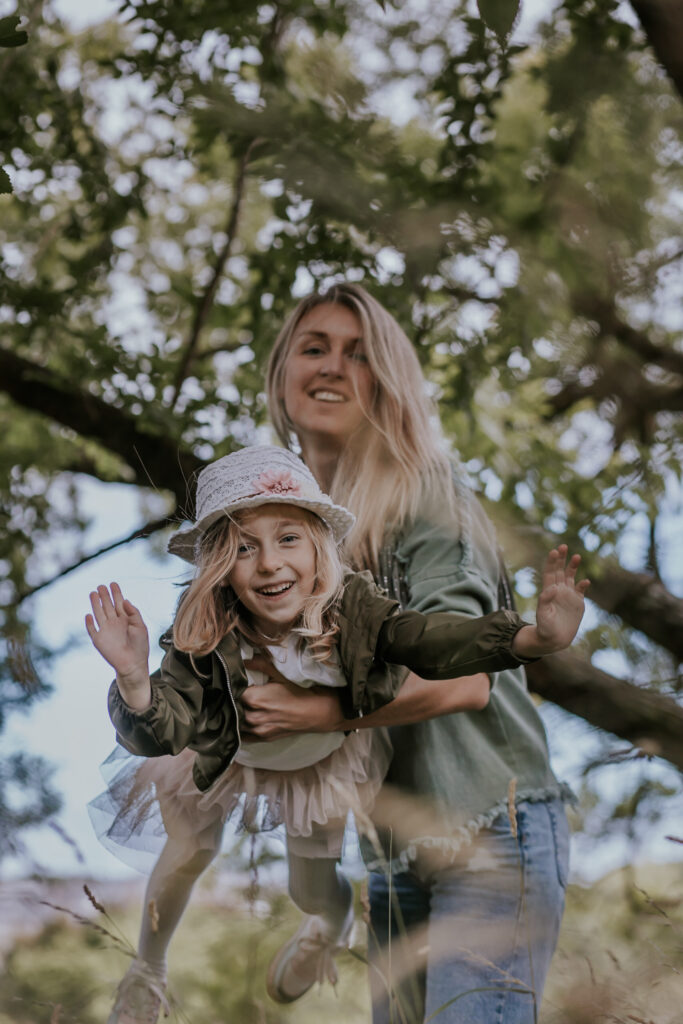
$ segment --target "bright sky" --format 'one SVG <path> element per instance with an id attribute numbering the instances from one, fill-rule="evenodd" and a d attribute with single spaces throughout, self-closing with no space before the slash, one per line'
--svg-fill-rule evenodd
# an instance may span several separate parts
<path id="1" fill-rule="evenodd" d="M 29 840 L 30 853 L 43 871 L 52 874 L 130 875 L 134 874 L 99 845 L 92 832 L 85 805 L 104 788 L 97 768 L 114 746 L 114 733 L 106 711 L 106 695 L 112 672 L 92 648 L 83 626 L 90 589 L 117 579 L 125 594 L 141 609 L 149 628 L 153 646 L 152 669 L 161 659 L 154 641 L 172 620 L 177 591 L 173 585 L 185 577 L 184 563 L 171 557 L 160 560 L 150 556 L 148 541 L 138 541 L 84 566 L 48 588 L 35 602 L 35 621 L 44 640 L 52 647 L 64 646 L 64 653 L 55 660 L 50 682 L 55 692 L 24 716 L 13 714 L 5 737 L 8 750 L 23 750 L 44 756 L 54 767 L 53 783 L 66 800 L 58 823 L 80 848 L 85 864 L 79 862 L 70 846 L 48 829 L 37 830 Z M 131 532 L 143 523 L 134 488 L 93 483 L 84 484 L 85 501 L 95 518 L 84 545 L 89 551 Z M 581 757 L 590 741 L 579 722 L 549 705 L 542 709 L 550 734 L 556 772 L 577 786 L 577 739 L 581 736 Z M 585 852 L 575 843 L 575 865 L 584 877 L 594 877 L 629 859 L 629 847 L 617 839 Z M 55 7 L 78 28 L 116 11 L 116 0 L 58 0 Z M 680 850 L 661 838 L 676 827 L 655 826 L 644 840 L 639 853 L 640 859 L 674 860 L 681 856 Z M 672 516 L 667 525 L 666 547 L 671 551 L 683 548 L 683 521 Z M 548 6 L 538 0 L 526 4 L 522 33 Z M 26 863 L 4 864 L 5 875 L 26 871 Z M 667 581 L 675 592 L 682 592 L 683 579 Z M 636 526 L 633 551 L 643 542 Z M 632 769 L 616 768 L 620 780 Z"/>

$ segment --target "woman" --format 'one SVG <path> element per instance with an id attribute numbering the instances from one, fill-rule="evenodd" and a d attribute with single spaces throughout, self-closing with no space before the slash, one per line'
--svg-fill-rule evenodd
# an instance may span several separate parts
<path id="1" fill-rule="evenodd" d="M 299 696 L 282 683 L 270 666 L 271 685 L 246 692 L 247 720 L 254 734 L 267 739 L 294 732 L 389 726 L 395 754 L 374 816 L 382 849 L 369 855 L 371 982 L 374 1024 L 396 1021 L 418 1024 L 438 1011 L 440 1024 L 528 1024 L 535 1019 L 562 915 L 568 862 L 568 828 L 562 802 L 565 793 L 550 768 L 544 729 L 526 689 L 523 669 L 429 684 L 409 674 L 396 701 L 358 721 L 345 721 L 335 697 L 311 691 Z M 297 446 L 322 488 L 355 513 L 358 521 L 346 541 L 345 556 L 356 568 L 370 568 L 381 585 L 407 608 L 483 615 L 499 607 L 500 565 L 492 528 L 446 457 L 414 349 L 393 317 L 360 286 L 344 284 L 302 300 L 274 343 L 267 376 L 271 416 L 283 444 Z M 267 671 L 268 664 L 257 658 L 253 665 Z"/>

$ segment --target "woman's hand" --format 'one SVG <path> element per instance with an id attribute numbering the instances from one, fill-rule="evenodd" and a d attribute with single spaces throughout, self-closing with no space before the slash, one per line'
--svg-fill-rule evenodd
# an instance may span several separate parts
<path id="1" fill-rule="evenodd" d="M 563 544 L 548 554 L 543 573 L 543 587 L 539 596 L 535 626 L 525 626 L 515 636 L 512 646 L 513 653 L 521 657 L 538 657 L 561 650 L 570 645 L 575 636 L 584 613 L 584 596 L 589 584 L 588 580 L 576 581 L 576 572 L 581 560 L 579 555 L 573 555 L 567 564 L 568 547 Z"/>
<path id="2" fill-rule="evenodd" d="M 125 702 L 136 710 L 142 710 L 149 705 L 151 692 L 149 677 L 149 639 L 147 629 L 138 609 L 123 596 L 119 586 L 115 582 L 111 584 L 111 594 L 107 586 L 101 585 L 89 595 L 93 614 L 86 615 L 85 620 L 86 629 L 94 646 L 104 658 L 116 671 L 118 687 Z"/>
<path id="3" fill-rule="evenodd" d="M 241 697 L 249 736 L 262 740 L 274 740 L 302 732 L 331 732 L 343 728 L 343 717 L 338 696 L 335 691 L 327 687 L 313 687 L 309 689 L 288 682 L 265 656 L 258 655 L 244 662 L 247 668 L 265 673 L 269 680 L 264 686 L 248 686 Z"/>

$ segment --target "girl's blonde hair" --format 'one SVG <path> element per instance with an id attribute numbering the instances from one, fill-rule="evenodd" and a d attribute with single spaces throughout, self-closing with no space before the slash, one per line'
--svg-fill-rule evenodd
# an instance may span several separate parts
<path id="1" fill-rule="evenodd" d="M 258 508 L 223 517 L 207 530 L 200 543 L 197 573 L 181 597 L 173 628 L 175 647 L 194 656 L 205 655 L 214 649 L 224 635 L 236 630 L 255 646 L 261 646 L 276 639 L 261 635 L 254 627 L 247 610 L 242 605 L 226 580 L 235 564 L 242 539 L 241 528 L 259 513 Z M 329 528 L 317 515 L 302 509 L 301 524 L 314 545 L 316 565 L 314 589 L 292 629 L 306 644 L 317 661 L 329 660 L 338 630 L 337 607 L 341 597 L 344 569 L 340 553 Z"/>
<path id="2" fill-rule="evenodd" d="M 291 448 L 297 434 L 284 406 L 284 386 L 287 360 L 299 322 L 313 309 L 324 304 L 336 304 L 351 310 L 360 321 L 364 351 L 375 383 L 371 408 L 365 409 L 366 423 L 342 450 L 329 491 L 333 500 L 349 508 L 356 516 L 356 524 L 344 542 L 344 555 L 353 566 L 377 568 L 378 554 L 389 533 L 399 530 L 405 521 L 416 516 L 426 501 L 449 518 L 455 514 L 450 463 L 442 445 L 436 408 L 426 394 L 424 378 L 414 348 L 394 317 L 361 286 L 350 283 L 341 283 L 305 297 L 287 319 L 274 344 L 267 367 L 266 385 L 271 418 L 281 442 Z"/>

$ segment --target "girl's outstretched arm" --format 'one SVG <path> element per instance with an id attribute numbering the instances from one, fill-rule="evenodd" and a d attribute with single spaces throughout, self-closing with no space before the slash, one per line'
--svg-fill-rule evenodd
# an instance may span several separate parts
<path id="1" fill-rule="evenodd" d="M 89 595 L 93 614 L 86 615 L 85 624 L 92 643 L 102 656 L 116 670 L 116 682 L 122 698 L 129 707 L 137 711 L 145 710 L 151 704 L 151 686 L 149 676 L 149 641 L 147 629 L 138 609 L 124 597 L 117 583 L 113 582 L 110 590 L 102 584 Z"/>
<path id="2" fill-rule="evenodd" d="M 563 544 L 549 553 L 543 570 L 543 587 L 539 596 L 535 625 L 524 626 L 515 636 L 512 645 L 512 652 L 523 658 L 536 658 L 561 650 L 570 645 L 575 636 L 584 613 L 584 596 L 589 584 L 588 580 L 576 581 L 576 573 L 581 559 L 579 555 L 573 555 L 567 564 L 568 547 Z"/>

